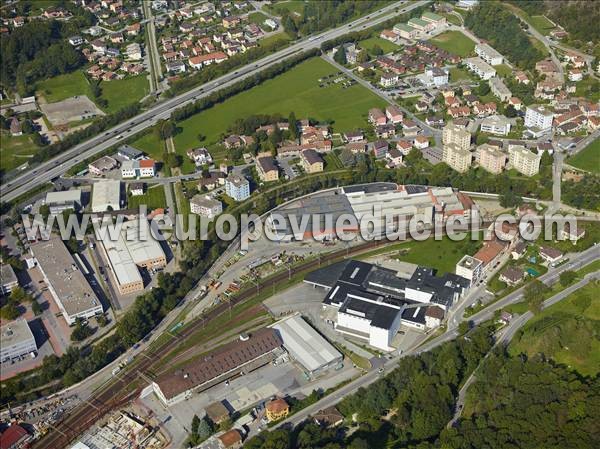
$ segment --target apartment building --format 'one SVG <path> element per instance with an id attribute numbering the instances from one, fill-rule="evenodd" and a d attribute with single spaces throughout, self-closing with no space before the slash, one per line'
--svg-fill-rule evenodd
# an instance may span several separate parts
<path id="1" fill-rule="evenodd" d="M 250 184 L 248 180 L 242 176 L 232 175 L 225 179 L 225 190 L 226 194 L 236 201 L 239 202 L 246 200 L 250 195 Z"/>
<path id="2" fill-rule="evenodd" d="M 491 134 L 505 136 L 509 134 L 511 128 L 511 124 L 510 120 L 503 116 L 497 115 L 487 117 L 482 120 L 480 126 L 481 132 L 485 132 Z"/>
<path id="3" fill-rule="evenodd" d="M 322 172 L 324 167 L 324 163 L 323 159 L 320 154 L 316 151 L 312 149 L 308 149 L 301 152 L 300 157 L 302 166 L 307 173 L 315 173 Z"/>
<path id="4" fill-rule="evenodd" d="M 527 176 L 533 176 L 538 173 L 541 159 L 541 154 L 536 154 L 530 151 L 523 146 L 515 145 L 509 149 L 509 163 L 519 172 Z"/>
<path id="5" fill-rule="evenodd" d="M 489 85 L 492 93 L 502 101 L 506 102 L 512 97 L 512 93 L 499 77 L 494 77 L 489 80 Z"/>
<path id="6" fill-rule="evenodd" d="M 524 123 L 525 127 L 534 130 L 541 132 L 546 132 L 551 131 L 554 114 L 547 106 L 541 105 L 531 105 L 526 108 L 526 111 Z"/>
<path id="7" fill-rule="evenodd" d="M 497 147 L 487 144 L 483 144 L 478 147 L 476 151 L 476 160 L 480 166 L 490 173 L 498 174 L 502 172 L 506 164 L 506 154 Z"/>
<path id="8" fill-rule="evenodd" d="M 503 60 L 503 56 L 497 51 L 488 44 L 483 43 L 476 45 L 475 50 L 476 54 L 487 63 L 491 65 L 497 65 L 502 64 Z"/>
<path id="9" fill-rule="evenodd" d="M 269 156 L 263 156 L 261 157 L 257 157 L 256 162 L 256 167 L 260 180 L 264 182 L 276 181 L 279 177 L 279 173 L 273 157 Z"/>
<path id="10" fill-rule="evenodd" d="M 467 150 L 470 148 L 471 134 L 463 127 L 457 125 L 452 122 L 445 126 L 443 130 L 442 141 L 444 145 L 451 144 L 455 144 L 461 148 Z"/>
<path id="11" fill-rule="evenodd" d="M 469 149 L 462 148 L 462 147 L 455 143 L 451 143 L 447 144 L 443 144 L 443 148 L 442 161 L 449 165 L 452 168 L 457 171 L 462 173 L 467 171 L 470 167 L 472 162 L 472 155 Z"/>
<path id="12" fill-rule="evenodd" d="M 223 209 L 221 202 L 208 196 L 199 195 L 195 195 L 190 201 L 190 209 L 192 213 L 200 215 L 206 217 L 210 219 L 214 218 L 221 213 Z"/>
<path id="13" fill-rule="evenodd" d="M 468 58 L 463 61 L 467 68 L 473 72 L 479 77 L 484 80 L 488 80 L 495 76 L 496 76 L 496 70 L 490 65 L 479 57 L 471 57 L 473 58 Z"/>

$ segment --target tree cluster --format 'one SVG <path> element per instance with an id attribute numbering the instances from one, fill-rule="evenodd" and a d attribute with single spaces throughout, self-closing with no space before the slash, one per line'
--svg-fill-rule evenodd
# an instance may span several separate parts
<path id="1" fill-rule="evenodd" d="M 471 30 L 479 37 L 486 40 L 493 47 L 519 67 L 525 69 L 530 69 L 534 67 L 536 62 L 542 59 L 545 55 L 532 44 L 522 27 L 521 21 L 502 5 L 498 2 L 492 1 L 479 2 L 481 3 L 466 15 L 465 26 Z"/>

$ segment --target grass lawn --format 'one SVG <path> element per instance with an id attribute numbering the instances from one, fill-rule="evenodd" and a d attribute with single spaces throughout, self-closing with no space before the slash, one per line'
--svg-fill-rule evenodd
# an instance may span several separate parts
<path id="1" fill-rule="evenodd" d="M 451 67 L 449 73 L 449 79 L 452 83 L 453 82 L 461 80 L 473 80 L 475 79 L 473 75 L 466 69 L 465 68 Z"/>
<path id="2" fill-rule="evenodd" d="M 522 333 L 518 334 L 509 347 L 510 354 L 515 355 L 522 353 L 532 356 L 538 353 L 542 353 L 560 363 L 570 366 L 584 375 L 594 375 L 600 372 L 600 340 L 597 330 L 600 325 L 600 301 L 595 300 L 600 283 L 596 281 L 592 281 L 586 286 L 578 290 L 562 301 L 539 313 L 526 324 Z"/>
<path id="3" fill-rule="evenodd" d="M 576 96 L 586 97 L 590 101 L 596 102 L 600 100 L 600 82 L 594 78 L 588 76 L 580 81 L 576 83 Z"/>
<path id="4" fill-rule="evenodd" d="M 548 19 L 542 15 L 540 16 L 530 16 L 529 23 L 540 33 L 546 36 L 550 34 L 550 33 L 556 26 Z"/>
<path id="5" fill-rule="evenodd" d="M 81 71 L 76 71 L 72 73 L 56 76 L 40 82 L 35 86 L 38 93 L 44 96 L 48 103 L 52 103 L 64 100 L 70 97 L 81 95 L 87 95 L 91 100 L 92 98 L 89 88 L 89 84 Z"/>
<path id="6" fill-rule="evenodd" d="M 249 22 L 253 23 L 259 26 L 263 25 L 265 20 L 269 19 L 266 15 L 260 12 L 254 12 L 249 14 L 248 18 Z"/>
<path id="7" fill-rule="evenodd" d="M 112 113 L 126 106 L 137 102 L 148 94 L 149 84 L 145 74 L 119 80 L 114 80 L 101 83 L 102 93 L 102 97 L 107 100 L 108 106 L 104 111 L 108 113 Z"/>
<path id="8" fill-rule="evenodd" d="M 157 160 L 162 160 L 163 155 L 165 151 L 164 143 L 155 137 L 154 133 L 151 132 L 145 135 L 144 135 L 131 144 L 132 146 L 146 153 L 154 159 Z"/>
<path id="9" fill-rule="evenodd" d="M 279 10 L 280 11 L 287 11 L 298 14 L 298 15 L 302 15 L 304 10 L 304 2 L 296 0 L 286 1 L 278 2 L 274 4 L 267 6 L 267 9 L 272 13 L 276 14 L 280 14 Z"/>
<path id="10" fill-rule="evenodd" d="M 512 73 L 512 69 L 507 65 L 505 64 L 495 65 L 494 67 L 497 73 L 500 77 L 507 77 L 511 75 Z"/>
<path id="11" fill-rule="evenodd" d="M 437 46 L 453 54 L 463 57 L 469 56 L 474 52 L 475 42 L 460 31 L 448 31 L 441 34 L 432 39 L 431 42 Z"/>
<path id="12" fill-rule="evenodd" d="M 288 34 L 282 31 L 283 32 L 278 32 L 274 34 L 259 40 L 258 42 L 259 46 L 266 46 L 272 44 L 273 42 L 280 41 L 290 41 L 293 39 Z"/>
<path id="13" fill-rule="evenodd" d="M 149 210 L 159 208 L 167 208 L 164 188 L 162 184 L 157 185 L 150 185 L 147 189 L 145 194 L 137 196 L 128 196 L 128 208 L 137 208 L 139 205 L 144 204 L 148 207 Z"/>
<path id="14" fill-rule="evenodd" d="M 317 120 L 332 121 L 334 132 L 342 132 L 368 126 L 367 119 L 368 110 L 373 107 L 384 107 L 386 102 L 360 85 L 355 85 L 346 89 L 334 84 L 323 88 L 319 87 L 318 79 L 336 72 L 332 66 L 320 58 L 313 58 L 302 63 L 285 73 L 237 95 L 209 109 L 177 124 L 183 131 L 174 137 L 177 152 L 185 157 L 187 150 L 199 146 L 198 134 L 206 135 L 205 146 L 209 146 L 219 142 L 229 125 L 239 118 L 247 117 L 254 114 L 269 114 L 280 113 L 286 116 L 293 111 L 298 119 L 309 117 Z M 156 143 L 151 143 L 151 147 L 156 148 Z M 140 149 L 147 151 L 140 145 Z"/>
<path id="15" fill-rule="evenodd" d="M 462 25 L 461 21 L 455 14 L 447 13 L 442 13 L 441 15 L 445 17 L 449 23 L 457 26 L 461 26 Z"/>
<path id="16" fill-rule="evenodd" d="M 366 49 L 370 55 L 372 50 L 375 46 L 379 46 L 385 53 L 389 53 L 398 50 L 399 46 L 385 39 L 378 37 L 373 37 L 359 42 L 358 45 L 361 48 Z"/>
<path id="17" fill-rule="evenodd" d="M 36 153 L 39 148 L 33 143 L 30 136 L 26 135 L 13 137 L 8 134 L 3 132 L 0 136 L 0 169 L 3 171 L 9 171 L 19 166 L 28 161 L 29 158 Z"/>
<path id="18" fill-rule="evenodd" d="M 575 167 L 588 171 L 596 173 L 600 173 L 600 139 L 596 139 L 584 149 L 574 156 L 568 159 L 567 158 L 567 163 Z"/>

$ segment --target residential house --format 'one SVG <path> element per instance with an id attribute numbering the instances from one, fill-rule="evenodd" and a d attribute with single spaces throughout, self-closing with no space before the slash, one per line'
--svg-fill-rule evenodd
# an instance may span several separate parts
<path id="1" fill-rule="evenodd" d="M 274 160 L 272 156 L 262 156 L 256 158 L 256 167 L 260 180 L 264 182 L 276 181 L 279 177 L 279 172 Z"/>
<path id="2" fill-rule="evenodd" d="M 313 173 L 322 172 L 324 167 L 324 163 L 323 159 L 318 152 L 312 149 L 305 149 L 300 154 L 301 164 L 304 169 L 307 173 Z"/>
<path id="3" fill-rule="evenodd" d="M 190 211 L 195 214 L 211 219 L 223 212 L 222 204 L 219 200 L 214 199 L 207 195 L 203 195 L 197 194 L 190 201 Z"/>

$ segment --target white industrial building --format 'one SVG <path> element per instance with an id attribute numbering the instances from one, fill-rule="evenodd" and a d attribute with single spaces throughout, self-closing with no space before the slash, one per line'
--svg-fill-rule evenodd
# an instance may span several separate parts
<path id="1" fill-rule="evenodd" d="M 323 302 L 324 313 L 332 323 L 337 331 L 366 341 L 375 348 L 386 351 L 393 350 L 392 341 L 401 325 L 423 330 L 427 328 L 427 316 L 429 308 L 434 307 L 441 309 L 442 313 L 448 310 L 456 300 L 461 297 L 470 284 L 469 280 L 448 272 L 442 276 L 437 275 L 433 269 L 418 266 L 411 274 L 401 273 L 356 260 L 345 260 L 308 274 L 304 281 L 316 287 L 322 287 L 329 290 Z"/>
<path id="2" fill-rule="evenodd" d="M 77 318 L 87 319 L 103 312 L 103 306 L 81 271 L 75 260 L 66 247 L 63 241 L 57 236 L 51 236 L 49 240 L 43 240 L 31 245 L 30 249 L 33 256 L 55 301 L 69 325 L 74 324 Z"/>
<path id="3" fill-rule="evenodd" d="M 111 241 L 109 232 L 97 233 L 97 239 L 101 241 L 106 256 L 109 261 L 111 268 L 121 294 L 128 294 L 143 290 L 144 284 L 138 268 L 158 269 L 166 267 L 166 257 L 159 241 L 153 236 L 148 224 L 144 220 L 142 225 L 146 228 L 139 232 L 139 220 L 133 220 L 124 223 L 117 239 Z"/>
<path id="4" fill-rule="evenodd" d="M 288 352 L 312 377 L 331 368 L 338 367 L 342 362 L 344 356 L 299 315 L 293 315 L 275 323 L 272 327 L 278 331 L 283 343 L 284 347 Z"/>
<path id="5" fill-rule="evenodd" d="M 81 198 L 81 190 L 78 189 L 74 190 L 53 192 L 49 192 L 46 194 L 45 203 L 49 208 L 50 214 L 59 214 L 66 210 L 71 209 L 78 211 L 81 206 L 82 201 Z"/>
<path id="6" fill-rule="evenodd" d="M 107 180 L 94 183 L 92 197 L 92 212 L 104 212 L 109 210 L 109 208 L 115 211 L 121 209 L 121 183 L 117 180 Z"/>
<path id="7" fill-rule="evenodd" d="M 37 351 L 37 345 L 33 334 L 26 319 L 19 319 L 1 326 L 0 331 L 0 361 L 3 363 L 12 359 Z"/>

